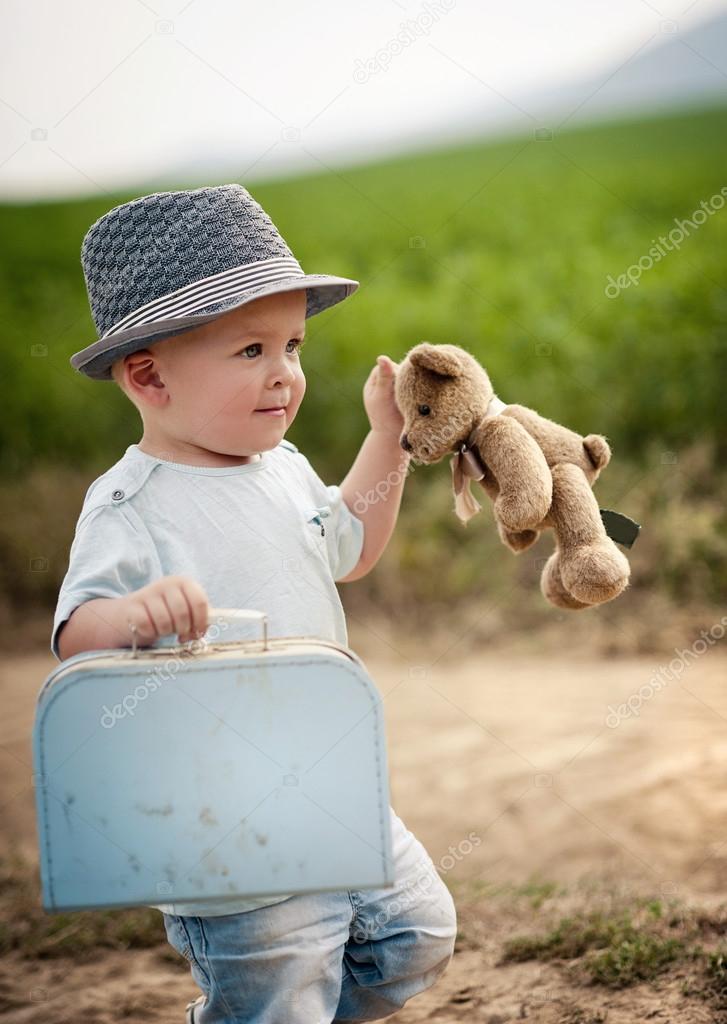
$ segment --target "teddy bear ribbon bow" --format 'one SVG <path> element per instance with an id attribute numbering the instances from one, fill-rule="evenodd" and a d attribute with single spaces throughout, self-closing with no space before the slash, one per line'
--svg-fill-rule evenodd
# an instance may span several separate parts
<path id="1" fill-rule="evenodd" d="M 464 443 L 453 457 L 451 463 L 455 501 L 455 511 L 459 519 L 466 524 L 469 519 L 481 510 L 481 506 L 470 492 L 470 484 L 472 480 L 481 481 L 485 475 L 485 468 L 476 452 L 470 449 L 467 443 Z"/>
<path id="2" fill-rule="evenodd" d="M 482 462 L 477 451 L 472 449 L 475 432 L 473 431 L 452 458 L 451 464 L 455 502 L 455 511 L 458 517 L 465 525 L 469 519 L 481 510 L 481 506 L 470 492 L 470 485 L 472 480 L 479 481 L 483 480 L 486 474 L 486 468 Z M 491 401 L 485 415 L 489 416 L 498 415 L 507 405 L 495 396 Z"/>

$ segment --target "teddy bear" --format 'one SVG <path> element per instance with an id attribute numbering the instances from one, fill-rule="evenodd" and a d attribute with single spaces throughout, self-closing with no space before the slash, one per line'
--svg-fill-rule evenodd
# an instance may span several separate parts
<path id="1" fill-rule="evenodd" d="M 471 354 L 457 345 L 421 343 L 412 348 L 399 365 L 395 381 L 395 399 L 405 423 L 399 444 L 414 460 L 429 465 L 454 452 L 451 463 L 456 513 L 464 523 L 481 508 L 469 491 L 470 481 L 477 481 L 494 502 L 494 514 L 501 541 L 517 554 L 533 546 L 543 529 L 553 528 L 557 548 L 543 567 L 540 584 L 544 597 L 559 609 L 580 610 L 615 599 L 629 585 L 629 562 L 607 533 L 591 487 L 612 457 L 606 438 L 594 433 L 584 437 L 522 405 L 504 403 L 496 396 L 487 372 Z"/>

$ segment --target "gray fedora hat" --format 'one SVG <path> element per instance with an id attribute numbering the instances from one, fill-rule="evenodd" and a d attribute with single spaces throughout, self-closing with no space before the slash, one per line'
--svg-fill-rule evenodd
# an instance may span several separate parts
<path id="1" fill-rule="evenodd" d="M 116 360 L 161 339 L 184 333 L 261 296 L 306 288 L 306 319 L 339 302 L 357 290 L 359 281 L 323 274 L 306 274 L 265 211 L 241 184 L 228 184 L 192 190 L 152 193 L 111 209 L 92 225 L 82 240 L 81 259 L 90 305 L 99 338 L 70 357 L 72 367 L 94 380 L 112 380 L 111 367 Z"/>

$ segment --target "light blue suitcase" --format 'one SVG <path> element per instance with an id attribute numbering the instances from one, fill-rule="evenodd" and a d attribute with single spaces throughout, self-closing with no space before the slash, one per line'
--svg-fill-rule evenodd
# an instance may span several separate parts
<path id="1" fill-rule="evenodd" d="M 47 677 L 38 698 L 33 737 L 34 774 L 43 906 L 49 911 L 165 904 L 240 897 L 391 886 L 393 882 L 387 765 L 382 704 L 362 661 L 348 648 L 314 636 L 267 639 L 267 617 L 259 611 L 212 610 L 204 644 L 94 651 L 67 658 Z M 261 639 L 227 640 L 224 634 L 231 620 L 253 618 L 262 623 Z"/>

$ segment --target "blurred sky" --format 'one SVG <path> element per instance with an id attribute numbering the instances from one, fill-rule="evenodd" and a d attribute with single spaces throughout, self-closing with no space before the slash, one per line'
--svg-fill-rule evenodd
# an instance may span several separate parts
<path id="1" fill-rule="evenodd" d="M 506 124 L 529 128 L 538 119 L 523 104 L 549 90 L 581 81 L 583 107 L 578 116 L 588 115 L 588 97 L 618 69 L 654 47 L 727 9 L 727 0 L 516 0 L 495 3 L 472 0 L 374 0 L 368 3 L 274 0 L 257 3 L 211 0 L 0 0 L 0 196 L 7 199 L 103 193 L 152 183 L 163 189 L 222 175 L 228 180 L 259 179 L 300 169 L 323 170 L 388 152 L 422 146 Z M 727 82 L 723 69 L 691 47 L 693 62 Z"/>

